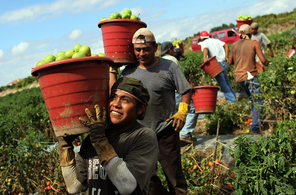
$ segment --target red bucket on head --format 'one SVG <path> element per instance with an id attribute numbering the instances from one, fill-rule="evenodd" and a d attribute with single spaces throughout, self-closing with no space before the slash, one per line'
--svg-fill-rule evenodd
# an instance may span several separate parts
<path id="1" fill-rule="evenodd" d="M 196 86 L 198 87 L 194 87 L 195 91 L 195 92 L 192 96 L 193 102 L 195 109 L 195 113 L 202 114 L 211 114 L 215 112 L 216 108 L 217 97 L 217 93 L 219 89 L 219 87 L 213 86 Z"/>
<path id="2" fill-rule="evenodd" d="M 83 126 L 79 120 L 79 117 L 89 120 L 85 113 L 85 108 L 89 108 L 93 112 L 93 107 L 96 103 L 102 107 L 107 107 L 109 91 L 109 65 L 113 63 L 113 59 L 106 57 L 81 57 L 79 58 L 75 58 L 56 61 L 41 65 L 34 68 L 31 72 L 32 75 L 38 77 L 39 83 L 54 131 L 57 137 L 67 134 L 80 134 L 88 132 L 88 128 Z"/>
<path id="3" fill-rule="evenodd" d="M 102 29 L 102 34 L 105 52 L 106 56 L 112 58 L 114 61 L 114 63 L 125 64 L 123 65 L 130 64 L 134 64 L 138 61 L 135 56 L 133 47 L 132 40 L 134 34 L 139 28 L 147 27 L 146 23 L 137 20 L 125 19 L 113 19 L 111 20 L 104 20 L 98 23 L 98 27 Z"/>
<path id="4" fill-rule="evenodd" d="M 251 25 L 253 21 L 253 19 L 249 19 L 251 20 L 236 20 L 238 28 L 238 32 L 240 27 L 240 26 L 244 24 L 246 24 Z"/>
<path id="5" fill-rule="evenodd" d="M 204 63 L 199 67 L 201 68 L 208 74 L 212 77 L 215 77 L 216 76 L 223 71 L 223 70 L 220 64 L 216 59 L 216 56 L 214 56 L 209 59 L 208 60 L 208 61 Z"/>

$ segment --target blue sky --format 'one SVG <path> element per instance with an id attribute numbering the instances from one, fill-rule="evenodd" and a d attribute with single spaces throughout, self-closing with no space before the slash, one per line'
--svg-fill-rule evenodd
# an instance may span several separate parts
<path id="1" fill-rule="evenodd" d="M 24 78 L 31 75 L 31 71 L 37 62 L 49 54 L 55 55 L 60 51 L 65 51 L 71 48 L 76 44 L 87 45 L 91 47 L 93 53 L 97 53 L 104 52 L 101 30 L 97 25 L 102 17 L 109 17 L 111 12 L 120 12 L 127 8 L 131 9 L 134 15 L 140 14 L 140 18 L 155 35 L 157 42 L 171 41 L 175 38 L 182 40 L 202 30 L 209 30 L 214 27 L 219 26 L 223 24 L 236 23 L 236 18 L 242 14 L 247 14 L 253 16 L 263 15 L 271 13 L 275 14 L 292 11 L 296 6 L 296 1 L 290 0 L 250 0 L 246 1 L 228 0 L 214 0 L 210 1 L 188 0 L 152 0 L 148 1 L 132 0 L 90 0 L 86 1 L 80 0 L 16 0 L 6 1 L 2 0 L 0 9 L 0 87 L 5 86 L 10 82 L 18 78 Z"/>

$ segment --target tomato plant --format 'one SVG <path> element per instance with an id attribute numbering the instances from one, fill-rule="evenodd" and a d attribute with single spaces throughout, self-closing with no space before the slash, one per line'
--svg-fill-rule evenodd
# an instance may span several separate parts
<path id="1" fill-rule="evenodd" d="M 237 145 L 235 151 L 229 150 L 229 152 L 235 159 L 235 166 L 231 171 L 236 173 L 235 176 L 235 181 L 232 177 L 228 180 L 234 182 L 233 186 L 235 190 L 233 195 L 240 194 L 294 194 L 296 189 L 296 180 L 295 176 L 296 172 L 296 147 L 295 143 L 296 129 L 296 121 L 286 121 L 284 122 L 280 122 L 275 134 L 268 136 L 258 136 L 256 140 L 249 136 L 240 136 L 235 142 Z"/>

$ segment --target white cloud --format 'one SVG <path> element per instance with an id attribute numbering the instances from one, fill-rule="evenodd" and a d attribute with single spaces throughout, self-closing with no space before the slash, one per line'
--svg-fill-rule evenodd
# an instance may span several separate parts
<path id="1" fill-rule="evenodd" d="M 82 35 L 82 31 L 80 29 L 76 29 L 75 31 L 74 29 L 68 37 L 73 40 L 75 40 L 81 36 Z"/>
<path id="2" fill-rule="evenodd" d="M 39 4 L 26 7 L 16 10 L 8 11 L 1 15 L 0 16 L 0 23 L 6 23 L 20 21 L 22 20 L 27 21 L 31 21 L 37 18 L 40 19 L 46 19 L 60 15 L 65 12 L 70 12 L 74 13 L 93 10 L 98 9 L 103 9 L 109 7 L 115 6 L 116 4 L 120 3 L 120 0 L 107 0 L 109 1 L 101 0 L 89 0 L 86 4 L 85 1 L 77 0 L 57 0 L 50 4 Z"/>
<path id="3" fill-rule="evenodd" d="M 0 59 L 3 57 L 4 53 L 1 49 L 0 52 Z"/>
<path id="4" fill-rule="evenodd" d="M 11 54 L 13 55 L 17 55 L 24 52 L 25 51 L 26 51 L 29 46 L 29 43 L 27 42 L 22 42 L 16 46 L 13 47 L 12 50 Z"/>

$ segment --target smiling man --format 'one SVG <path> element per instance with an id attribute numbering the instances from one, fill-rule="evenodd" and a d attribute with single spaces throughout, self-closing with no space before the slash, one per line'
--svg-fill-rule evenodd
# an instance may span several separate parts
<path id="1" fill-rule="evenodd" d="M 139 123 L 150 128 L 156 132 L 158 140 L 159 154 L 159 161 L 167 177 L 170 194 L 186 194 L 187 190 L 187 183 L 182 171 L 180 151 L 180 144 L 179 131 L 183 128 L 190 107 L 189 105 L 191 97 L 191 87 L 185 77 L 180 67 L 175 63 L 170 60 L 157 57 L 155 55 L 157 48 L 156 40 L 152 32 L 146 28 L 140 28 L 134 33 L 132 41 L 134 46 L 134 52 L 138 62 L 137 64 L 129 65 L 125 67 L 120 76 L 121 77 L 131 77 L 141 80 L 148 90 L 151 98 L 147 107 L 145 118 L 141 121 Z M 164 195 L 169 193 L 166 190 L 161 184 L 160 179 L 156 176 L 156 168 L 152 176 L 149 189 L 149 194 L 154 195 L 159 194 Z M 177 114 L 175 111 L 175 90 L 182 95 L 182 101 L 179 106 Z M 110 73 L 110 78 L 112 84 L 116 79 L 116 71 Z"/>
<path id="2" fill-rule="evenodd" d="M 139 194 L 148 195 L 148 190 L 149 182 L 152 172 L 155 168 L 158 156 L 157 140 L 156 135 L 152 130 L 139 124 L 136 120 L 141 120 L 144 118 L 146 107 L 150 97 L 148 91 L 141 81 L 136 79 L 126 77 L 122 77 L 112 86 L 109 101 L 108 111 L 95 104 L 95 116 L 87 109 L 85 109 L 90 121 L 86 121 L 80 117 L 80 121 L 86 126 L 90 128 L 90 135 L 86 137 L 81 146 L 80 151 L 75 158 L 72 142 L 77 136 L 59 137 L 59 148 L 60 164 L 62 168 L 62 173 L 69 193 L 73 194 L 81 192 L 85 188 L 87 188 L 87 194 L 92 195 L 127 194 Z M 110 120 L 110 124 L 108 127 L 108 119 L 107 115 L 109 115 Z"/>

